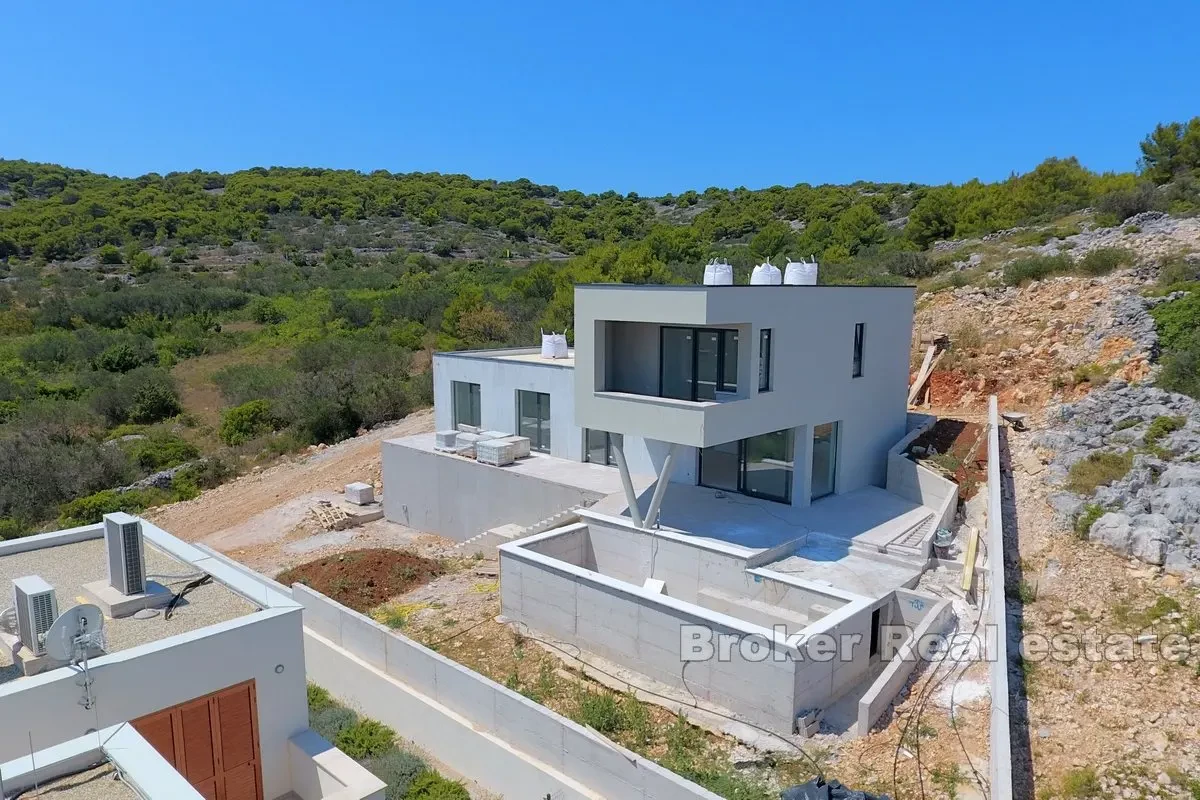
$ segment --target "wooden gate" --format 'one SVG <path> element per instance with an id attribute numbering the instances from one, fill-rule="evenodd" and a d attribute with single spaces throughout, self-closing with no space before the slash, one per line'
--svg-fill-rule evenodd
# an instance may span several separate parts
<path id="1" fill-rule="evenodd" d="M 207 800 L 263 800 L 255 686 L 253 680 L 143 717 L 132 722 L 135 729 Z"/>

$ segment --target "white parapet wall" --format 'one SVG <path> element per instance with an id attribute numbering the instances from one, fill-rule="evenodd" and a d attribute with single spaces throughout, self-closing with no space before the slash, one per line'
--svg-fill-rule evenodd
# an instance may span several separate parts
<path id="1" fill-rule="evenodd" d="M 1002 496 L 1002 467 L 1000 459 L 1000 424 L 997 399 L 994 395 L 989 398 L 989 411 L 987 437 L 988 457 L 988 475 L 987 536 L 988 558 L 987 617 L 995 629 L 988 641 L 996 643 L 997 651 L 989 654 L 991 708 L 990 731 L 990 777 L 991 797 L 995 800 L 1009 800 L 1013 797 L 1012 750 L 1010 734 L 1009 671 L 1010 660 L 1004 558 L 1005 553 Z"/>
<path id="2" fill-rule="evenodd" d="M 304 800 L 384 800 L 387 787 L 382 781 L 311 729 L 294 736 L 289 740 L 289 754 L 293 791 Z"/>
<path id="3" fill-rule="evenodd" d="M 299 584 L 292 594 L 305 608 L 305 648 L 310 680 L 322 685 L 341 701 L 390 726 L 452 770 L 501 796 L 515 798 L 553 797 L 557 800 L 606 800 L 611 797 L 638 800 L 719 800 L 717 795 L 433 651 Z"/>

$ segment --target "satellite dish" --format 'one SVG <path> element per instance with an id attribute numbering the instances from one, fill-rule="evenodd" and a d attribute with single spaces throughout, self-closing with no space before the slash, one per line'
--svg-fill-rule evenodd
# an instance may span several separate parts
<path id="1" fill-rule="evenodd" d="M 9 607 L 0 612 L 0 632 L 6 633 L 12 635 L 17 635 L 18 625 L 17 620 L 17 616 L 15 607 Z"/>
<path id="2" fill-rule="evenodd" d="M 45 635 L 44 639 L 47 655 L 58 661 L 72 662 L 76 660 L 77 648 L 79 637 L 90 637 L 84 639 L 84 653 L 92 643 L 91 637 L 101 632 L 103 628 L 103 616 L 101 610 L 91 603 L 72 607 L 58 617 Z"/>

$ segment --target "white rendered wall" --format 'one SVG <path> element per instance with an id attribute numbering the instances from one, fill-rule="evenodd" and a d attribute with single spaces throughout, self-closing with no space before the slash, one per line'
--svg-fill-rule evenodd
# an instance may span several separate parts
<path id="1" fill-rule="evenodd" d="M 517 433 L 517 390 L 532 391 L 550 395 L 551 455 L 578 461 L 583 460 L 582 437 L 575 422 L 573 369 L 567 365 L 500 359 L 483 355 L 443 353 L 433 357 L 433 376 L 436 426 L 439 431 L 453 429 L 453 408 L 451 384 L 455 381 L 480 384 L 481 425 L 485 429 Z"/>
<path id="2" fill-rule="evenodd" d="M 693 445 L 727 442 L 777 430 L 841 421 L 836 492 L 885 483 L 887 449 L 904 436 L 914 290 L 907 287 L 642 287 L 615 285 L 576 287 L 576 417 L 582 425 Z M 740 336 L 739 391 L 746 382 L 750 396 L 747 400 L 705 404 L 597 395 L 614 369 L 608 362 L 624 357 L 614 350 L 625 337 L 607 344 L 608 321 L 750 328 Z M 772 329 L 772 391 L 757 393 L 758 331 Z M 865 322 L 863 376 L 852 377 L 854 325 Z M 793 500 L 801 504 L 808 502 L 806 480 Z M 807 473 L 807 464 L 800 464 L 796 471 Z"/>

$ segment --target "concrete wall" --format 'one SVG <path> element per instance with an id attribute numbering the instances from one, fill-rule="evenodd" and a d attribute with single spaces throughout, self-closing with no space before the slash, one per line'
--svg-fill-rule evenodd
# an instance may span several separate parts
<path id="1" fill-rule="evenodd" d="M 841 493 L 865 486 L 885 484 L 887 449 L 905 434 L 913 290 L 907 287 L 654 287 L 609 285 L 576 287 L 576 418 L 581 425 L 694 446 L 705 446 L 784 429 L 841 421 L 836 491 Z M 601 340 L 612 327 L 605 322 L 632 322 L 744 328 L 738 373 L 746 372 L 750 398 L 726 403 L 696 403 L 595 393 L 603 388 L 610 362 L 625 357 Z M 758 335 L 762 328 L 773 329 L 772 392 L 757 393 Z M 854 325 L 866 323 L 863 377 L 852 378 Z"/>
<path id="2" fill-rule="evenodd" d="M 912 443 L 935 424 L 937 417 L 921 415 L 915 427 L 910 423 L 910 430 L 903 438 L 888 450 L 886 487 L 889 492 L 932 509 L 937 513 L 937 527 L 952 528 L 958 504 L 958 487 L 956 483 L 912 461 L 903 454 Z"/>
<path id="3" fill-rule="evenodd" d="M 870 731 L 872 726 L 893 702 L 897 694 L 907 683 L 913 671 L 924 662 L 920 645 L 922 638 L 928 635 L 945 633 L 955 616 L 949 600 L 942 599 L 932 603 L 935 598 L 927 598 L 932 604 L 922 617 L 906 622 L 906 627 L 913 632 L 902 644 L 898 652 L 893 655 L 887 666 L 859 701 L 857 722 L 855 728 L 856 735 L 865 737 Z M 908 615 L 914 607 L 897 593 L 892 602 L 892 615 Z"/>
<path id="4" fill-rule="evenodd" d="M 879 659 L 869 655 L 871 611 L 895 601 L 889 597 L 874 601 L 759 568 L 746 570 L 747 549 L 721 543 L 699 543 L 669 532 L 637 532 L 621 521 L 584 510 L 585 522 L 501 546 L 501 607 L 506 618 L 635 671 L 666 686 L 683 689 L 746 720 L 783 734 L 790 733 L 798 709 L 827 706 L 859 682 Z M 681 647 L 682 625 L 705 625 L 717 635 L 757 636 L 773 654 L 764 661 L 747 660 L 735 649 L 727 660 L 684 661 Z M 801 632 L 808 638 L 817 633 L 857 636 L 858 645 L 825 661 L 786 642 L 784 636 Z M 642 589 L 643 580 L 650 575 L 666 582 L 666 595 Z"/>
<path id="5" fill-rule="evenodd" d="M 386 518 L 416 529 L 463 541 L 496 526 L 510 523 L 529 525 L 584 502 L 599 500 L 603 494 L 549 481 L 467 459 L 453 458 L 386 440 L 382 444 L 383 504 Z"/>
<path id="6" fill-rule="evenodd" d="M 290 765 L 293 790 L 303 800 L 385 800 L 386 784 L 314 731 L 310 729 L 296 735 L 289 740 Z"/>
<path id="7" fill-rule="evenodd" d="M 990 722 L 990 782 L 992 797 L 1005 800 L 1012 797 L 1012 745 L 1010 736 L 1009 669 L 1010 659 L 1004 559 L 1005 550 L 1001 484 L 1003 479 L 1000 455 L 998 401 L 994 395 L 989 398 L 988 439 L 988 502 L 987 511 L 988 589 L 987 594 L 988 616 L 995 630 L 989 641 L 996 643 L 999 652 L 989 653 L 989 677 L 992 708 Z"/>
<path id="8" fill-rule="evenodd" d="M 480 384 L 481 424 L 486 429 L 517 433 L 517 390 L 523 390 L 550 394 L 551 455 L 579 461 L 583 459 L 582 436 L 575 422 L 573 369 L 567 365 L 551 362 L 544 363 L 501 359 L 484 355 L 441 353 L 433 357 L 433 376 L 436 426 L 438 430 L 453 429 L 452 380 Z"/>
<path id="9" fill-rule="evenodd" d="M 554 797 L 560 800 L 604 800 L 608 798 L 632 798 L 636 800 L 718 800 L 717 796 L 534 702 L 298 584 L 292 591 L 306 609 L 306 649 L 310 678 L 347 704 L 362 709 L 430 753 L 437 760 L 490 791 L 510 798 Z"/>

